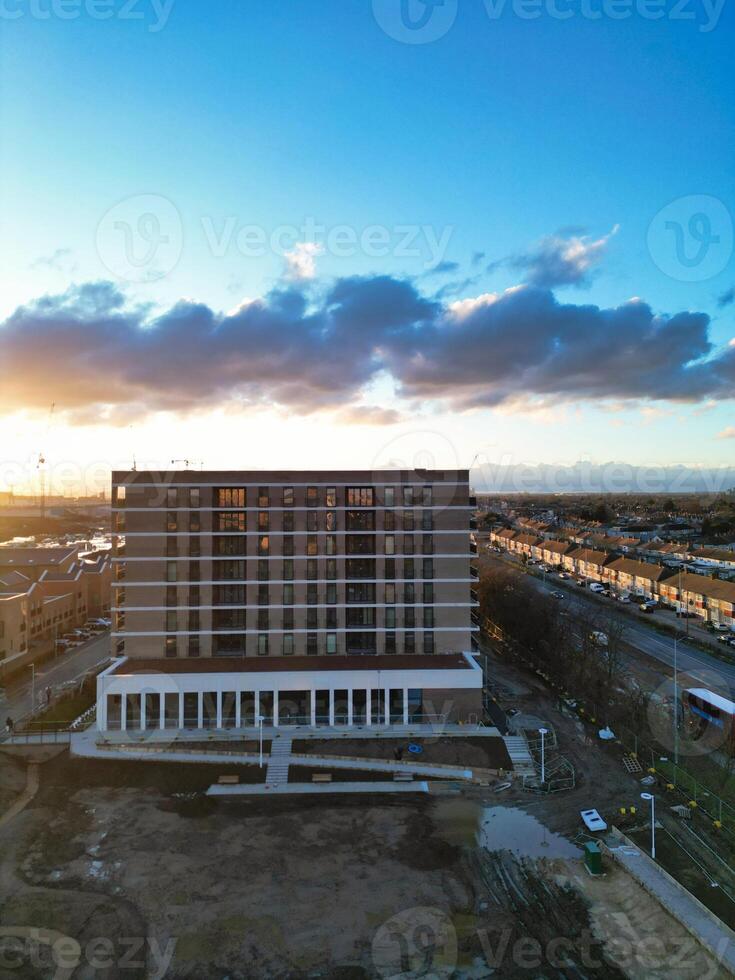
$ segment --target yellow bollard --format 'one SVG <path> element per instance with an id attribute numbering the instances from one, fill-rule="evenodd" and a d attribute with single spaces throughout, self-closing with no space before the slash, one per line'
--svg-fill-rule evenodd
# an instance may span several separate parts
<path id="1" fill-rule="evenodd" d="M 690 808 L 694 809 L 698 807 L 698 803 L 694 800 L 690 800 L 688 804 Z"/>
<path id="2" fill-rule="evenodd" d="M 714 829 L 719 830 L 722 828 L 722 822 L 719 820 L 714 820 L 713 825 Z"/>
<path id="3" fill-rule="evenodd" d="M 627 812 L 626 808 L 624 807 L 620 807 L 619 810 L 619 812 L 621 816 L 625 816 Z"/>
<path id="4" fill-rule="evenodd" d="M 635 806 L 631 806 L 630 809 L 630 814 L 634 817 L 637 811 Z"/>
<path id="5" fill-rule="evenodd" d="M 651 774 L 656 774 L 656 770 L 653 766 L 648 769 L 648 773 Z"/>

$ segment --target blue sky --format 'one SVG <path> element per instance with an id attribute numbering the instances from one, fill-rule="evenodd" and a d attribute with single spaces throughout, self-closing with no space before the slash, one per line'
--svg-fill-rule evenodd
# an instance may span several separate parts
<path id="1" fill-rule="evenodd" d="M 267 239 L 280 226 L 301 230 L 308 219 L 326 228 L 385 228 L 388 255 L 366 255 L 363 248 L 325 249 L 302 274 L 311 289 L 353 276 L 409 277 L 425 297 L 448 285 L 442 303 L 505 290 L 525 282 L 523 262 L 545 238 L 605 243 L 580 282 L 550 285 L 559 304 L 617 307 L 638 296 L 658 315 L 697 312 L 709 315 L 708 340 L 725 348 L 735 336 L 735 303 L 717 304 L 735 284 L 735 264 L 726 233 L 710 249 L 706 264 L 680 275 L 673 230 L 651 224 L 664 207 L 686 234 L 690 217 L 703 214 L 713 235 L 734 211 L 733 188 L 735 89 L 731 56 L 735 19 L 731 3 L 713 26 L 710 2 L 689 0 L 693 20 L 672 19 L 673 2 L 664 1 L 665 18 L 653 22 L 640 14 L 642 0 L 614 8 L 630 15 L 612 20 L 610 0 L 586 0 L 588 9 L 605 11 L 599 20 L 584 17 L 577 3 L 506 8 L 493 20 L 483 2 L 460 1 L 453 27 L 429 44 L 402 44 L 377 23 L 399 0 L 298 3 L 276 0 L 206 5 L 176 0 L 166 14 L 142 0 L 125 17 L 122 0 L 111 0 L 112 18 L 100 21 L 82 1 L 65 21 L 50 2 L 5 0 L 2 35 L 2 111 L 3 317 L 47 294 L 107 278 L 124 291 L 129 304 L 150 303 L 153 316 L 184 298 L 226 312 L 283 284 L 285 256 L 297 240 L 247 256 L 238 245 L 238 232 L 256 225 Z M 376 453 L 398 433 L 440 430 L 465 464 L 483 446 L 514 452 L 523 460 L 551 462 L 581 458 L 721 464 L 731 461 L 735 441 L 717 437 L 734 425 L 732 400 L 720 393 L 714 407 L 701 392 L 690 403 L 572 393 L 529 407 L 506 403 L 459 412 L 455 403 L 395 399 L 391 379 L 382 374 L 361 389 L 357 400 L 396 408 L 401 419 L 389 425 L 357 425 L 293 405 L 260 407 L 261 421 L 282 445 L 280 463 L 292 452 L 289 433 L 306 426 L 314 455 L 299 461 L 329 464 L 324 435 L 351 466 Z M 154 282 L 133 282 L 110 271 L 113 225 L 105 218 L 116 204 L 142 195 L 169 200 L 180 220 L 180 256 Z M 46 402 L 57 401 L 56 436 L 68 454 L 126 456 L 120 422 L 92 426 L 51 382 Z M 180 417 L 135 410 L 139 453 L 154 459 L 162 430 L 184 447 Z M 33 440 L 46 424 L 40 397 L 19 398 L 0 422 Z M 224 461 L 229 439 L 214 447 L 205 436 L 198 448 L 213 465 Z M 244 422 L 228 409 L 218 427 L 234 432 Z M 426 275 L 431 260 L 457 264 L 443 275 Z M 402 254 L 403 225 L 415 229 L 411 255 Z M 202 426 L 220 406 L 210 404 L 194 413 Z M 552 11 L 569 7 L 574 16 L 561 22 Z"/>

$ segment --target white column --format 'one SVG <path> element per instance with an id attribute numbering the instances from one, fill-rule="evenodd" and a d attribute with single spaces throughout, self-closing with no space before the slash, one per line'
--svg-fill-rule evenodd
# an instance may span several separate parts
<path id="1" fill-rule="evenodd" d="M 107 718 L 108 714 L 107 710 L 108 706 L 108 695 L 106 691 L 104 691 L 101 696 L 98 696 L 97 703 L 97 726 L 99 731 L 105 731 L 107 728 Z"/>
<path id="2" fill-rule="evenodd" d="M 184 694 L 181 690 L 178 695 L 179 704 L 179 708 L 178 715 L 179 715 L 178 724 L 179 729 L 184 729 Z"/>
<path id="3" fill-rule="evenodd" d="M 348 717 L 347 721 L 348 727 L 353 727 L 353 690 L 348 688 L 348 712 L 347 710 Z"/>
<path id="4" fill-rule="evenodd" d="M 372 726 L 372 689 L 367 687 L 366 692 L 366 723 L 368 726 Z"/>
<path id="5" fill-rule="evenodd" d="M 202 730 L 203 726 L 203 692 L 197 692 L 197 728 Z"/>
<path id="6" fill-rule="evenodd" d="M 390 726 L 390 690 L 386 689 L 384 693 L 384 706 L 385 724 Z"/>
<path id="7" fill-rule="evenodd" d="M 146 701 L 146 693 L 142 692 L 140 696 L 140 729 L 145 731 L 146 725 L 147 706 Z"/>
<path id="8" fill-rule="evenodd" d="M 274 690 L 273 695 L 273 726 L 278 728 L 279 706 L 279 692 L 276 690 Z"/>
<path id="9" fill-rule="evenodd" d="M 166 720 L 165 719 L 165 693 L 161 693 L 159 696 L 159 729 L 165 729 Z"/>
<path id="10" fill-rule="evenodd" d="M 235 724 L 236 728 L 241 727 L 242 718 L 241 717 L 241 692 L 236 690 L 235 695 Z"/>
<path id="11" fill-rule="evenodd" d="M 127 731 L 127 695 L 122 693 L 121 698 L 121 731 Z"/>
<path id="12" fill-rule="evenodd" d="M 409 722 L 409 716 L 408 689 L 404 687 L 403 692 L 403 724 L 407 726 Z"/>
<path id="13" fill-rule="evenodd" d="M 221 690 L 216 691 L 216 725 L 217 729 L 221 729 L 223 727 L 222 722 L 222 699 L 223 695 Z"/>
<path id="14" fill-rule="evenodd" d="M 312 689 L 310 692 L 310 721 L 311 727 L 316 727 L 316 691 Z"/>
<path id="15" fill-rule="evenodd" d="M 335 724 L 335 690 L 330 688 L 329 691 L 329 725 L 333 727 Z"/>

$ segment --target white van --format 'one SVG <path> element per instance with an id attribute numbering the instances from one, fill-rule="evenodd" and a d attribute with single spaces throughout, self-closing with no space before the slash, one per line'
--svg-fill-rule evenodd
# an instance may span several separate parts
<path id="1" fill-rule="evenodd" d="M 589 590 L 596 593 L 604 591 L 604 584 L 597 582 L 593 582 L 588 585 Z"/>

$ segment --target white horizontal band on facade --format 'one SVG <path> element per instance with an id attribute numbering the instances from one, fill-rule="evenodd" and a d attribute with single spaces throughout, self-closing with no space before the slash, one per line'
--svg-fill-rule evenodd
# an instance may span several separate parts
<path id="1" fill-rule="evenodd" d="M 205 605 L 147 606 L 128 606 L 112 607 L 110 612 L 165 612 L 178 610 L 183 611 L 195 611 L 202 610 L 213 611 L 250 609 L 254 610 L 275 609 L 355 609 L 369 608 L 382 609 L 423 607 L 428 608 L 475 608 L 480 602 L 423 602 L 419 601 L 411 603 L 402 602 L 388 603 L 363 602 L 351 603 L 305 603 L 299 604 L 265 603 Z"/>
<path id="2" fill-rule="evenodd" d="M 238 629 L 205 630 L 123 631 L 112 632 L 111 637 L 117 639 L 148 637 L 201 636 L 240 636 L 328 634 L 336 636 L 350 634 L 371 634 L 383 636 L 388 633 L 427 633 L 444 632 L 464 634 L 479 631 L 479 626 L 473 624 L 466 627 L 403 626 L 387 627 L 366 626 L 360 627 L 314 627 L 272 628 L 260 629 L 256 628 Z"/>
<path id="3" fill-rule="evenodd" d="M 334 531 L 322 530 L 310 531 L 304 528 L 293 531 L 283 530 L 259 530 L 241 531 L 225 529 L 216 529 L 200 531 L 190 531 L 186 529 L 139 532 L 129 531 L 121 531 L 115 532 L 119 536 L 129 538 L 162 537 L 166 538 L 181 535 L 192 537 L 225 537 L 298 536 L 302 537 L 309 536 L 321 537 L 331 535 L 359 536 L 374 535 L 430 535 L 448 534 L 469 536 L 470 531 L 466 529 L 439 529 L 431 528 L 425 529 L 418 527 L 413 530 L 400 529 L 354 530 L 335 529 Z"/>
<path id="4" fill-rule="evenodd" d="M 264 581 L 259 579 L 237 580 L 179 580 L 172 582 L 166 580 L 156 581 L 137 581 L 121 580 L 112 582 L 110 586 L 120 588 L 174 586 L 263 585 L 306 584 L 375 584 L 423 583 L 460 584 L 477 583 L 478 579 L 473 577 L 456 579 L 422 578 L 417 577 L 408 579 L 403 578 L 387 579 L 382 578 L 360 579 L 269 579 Z"/>
<path id="5" fill-rule="evenodd" d="M 202 561 L 266 560 L 270 561 L 279 561 L 288 560 L 305 562 L 311 560 L 327 559 L 342 560 L 373 560 L 390 558 L 407 559 L 452 559 L 464 561 L 474 556 L 474 552 L 462 553 L 440 553 L 424 554 L 420 552 L 410 554 L 398 553 L 386 555 L 385 554 L 351 555 L 337 554 L 333 555 L 321 554 L 309 556 L 301 554 L 297 556 L 278 554 L 272 555 L 244 554 L 238 555 L 138 556 L 129 556 L 115 557 L 110 560 L 114 563 L 135 562 Z"/>
<path id="6" fill-rule="evenodd" d="M 384 481 L 376 477 L 375 473 L 366 473 L 365 479 L 371 478 L 372 483 L 365 483 L 358 479 L 347 482 L 291 482 L 283 481 L 243 482 L 233 479 L 225 482 L 177 481 L 164 482 L 112 481 L 113 488 L 118 487 L 173 489 L 180 487 L 196 487 L 237 489 L 260 488 L 258 487 L 294 488 L 325 487 L 363 489 L 374 489 L 378 487 L 411 487 L 426 488 L 469 487 L 469 480 L 456 479 L 448 480 L 433 479 L 421 482 L 413 481 Z"/>
<path id="7" fill-rule="evenodd" d="M 174 506 L 138 507 L 128 506 L 125 502 L 111 505 L 111 510 L 116 513 L 135 512 L 145 513 L 156 512 L 186 513 L 213 512 L 234 512 L 238 513 L 267 511 L 273 513 L 333 511 L 342 512 L 366 511 L 370 512 L 393 511 L 442 511 L 451 510 L 464 511 L 476 509 L 472 504 L 440 504 L 424 505 L 420 503 L 409 505 L 398 504 L 394 505 L 336 505 L 332 506 L 323 504 L 313 505 L 274 506 L 270 505 L 260 506 L 255 505 L 235 506 L 194 506 L 186 507 Z"/>

